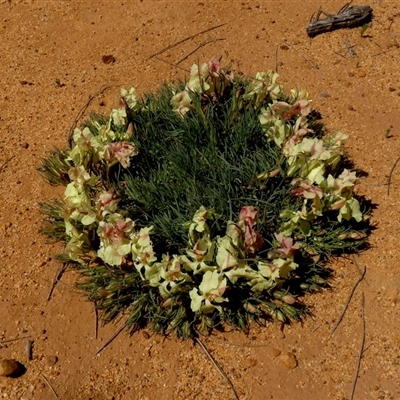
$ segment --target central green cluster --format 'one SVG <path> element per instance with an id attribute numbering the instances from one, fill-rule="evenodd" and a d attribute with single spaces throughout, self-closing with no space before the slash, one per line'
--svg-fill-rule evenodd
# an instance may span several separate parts
<path id="1" fill-rule="evenodd" d="M 214 236 L 225 232 L 227 220 L 237 219 L 243 205 L 251 205 L 259 209 L 259 226 L 264 236 L 269 237 L 273 235 L 280 209 L 291 188 L 290 182 L 281 173 L 273 179 L 257 180 L 259 174 L 280 169 L 283 161 L 279 149 L 267 139 L 258 120 L 257 109 L 251 108 L 242 113 L 233 94 L 244 89 L 242 81 L 236 81 L 226 91 L 223 102 L 215 102 L 211 99 L 193 95 L 193 111 L 183 118 L 174 111 L 166 100 L 172 98 L 171 89 L 167 86 L 154 97 L 149 97 L 145 101 L 148 111 L 138 114 L 132 113 L 131 119 L 134 132 L 133 139 L 139 154 L 132 161 L 132 168 L 123 175 L 126 185 L 123 200 L 131 218 L 141 227 L 154 225 L 153 243 L 160 251 L 174 253 L 181 251 L 188 246 L 186 222 L 202 206 L 216 211 L 219 217 L 211 227 Z"/>

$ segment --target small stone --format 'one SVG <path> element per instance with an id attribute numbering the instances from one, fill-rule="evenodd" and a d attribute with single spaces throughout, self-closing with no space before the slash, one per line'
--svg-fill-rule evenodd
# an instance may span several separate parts
<path id="1" fill-rule="evenodd" d="M 283 50 L 289 50 L 289 47 L 286 45 L 284 44 L 279 47 Z"/>
<path id="2" fill-rule="evenodd" d="M 362 78 L 366 76 L 366 72 L 362 70 L 361 70 L 359 71 L 358 72 L 358 76 Z"/>
<path id="3" fill-rule="evenodd" d="M 115 63 L 116 60 L 114 56 L 112 55 L 103 55 L 102 58 L 103 63 L 107 64 L 111 64 Z"/>
<path id="4" fill-rule="evenodd" d="M 281 360 L 284 365 L 287 369 L 293 369 L 297 367 L 298 366 L 298 362 L 293 352 L 287 352 L 282 355 L 281 356 Z"/>
<path id="5" fill-rule="evenodd" d="M 248 360 L 248 364 L 249 368 L 253 367 L 257 365 L 257 359 L 251 358 L 249 359 Z"/>
<path id="6" fill-rule="evenodd" d="M 389 87 L 389 91 L 392 92 L 396 91 L 397 90 L 393 87 Z"/>
<path id="7" fill-rule="evenodd" d="M 144 331 L 142 331 L 142 334 L 145 339 L 149 339 L 150 338 L 150 334 L 148 332 Z"/>
<path id="8" fill-rule="evenodd" d="M 348 110 L 353 111 L 355 111 L 354 107 L 352 105 L 348 105 Z"/>
<path id="9" fill-rule="evenodd" d="M 29 147 L 29 143 L 25 142 L 21 144 L 21 147 L 25 149 L 27 149 Z"/>
<path id="10" fill-rule="evenodd" d="M 320 97 L 325 98 L 331 97 L 331 95 L 327 92 L 322 92 L 321 94 L 320 92 Z"/>
<path id="11" fill-rule="evenodd" d="M 354 73 L 351 71 L 349 71 L 348 74 L 350 77 L 354 77 Z"/>
<path id="12" fill-rule="evenodd" d="M 58 360 L 58 357 L 56 356 L 46 356 L 45 359 L 46 363 L 48 366 L 52 366 L 56 364 Z"/>
<path id="13" fill-rule="evenodd" d="M 2 359 L 4 360 L 0 360 L 0 376 L 11 377 L 9 376 L 14 376 L 21 372 L 23 368 L 22 364 L 15 360 L 11 359 Z"/>
<path id="14" fill-rule="evenodd" d="M 277 357 L 281 355 L 281 351 L 278 349 L 274 348 L 272 351 L 274 357 Z"/>

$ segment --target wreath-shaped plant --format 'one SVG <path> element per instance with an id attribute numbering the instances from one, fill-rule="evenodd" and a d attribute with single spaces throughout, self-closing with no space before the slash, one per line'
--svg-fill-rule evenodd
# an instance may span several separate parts
<path id="1" fill-rule="evenodd" d="M 326 283 L 324 263 L 330 254 L 356 249 L 365 242 L 368 216 L 360 210 L 360 204 L 353 192 L 358 177 L 347 168 L 341 145 L 348 137 L 339 132 L 326 135 L 317 112 L 311 110 L 307 91 L 297 89 L 285 94 L 275 72 L 259 73 L 252 80 L 222 67 L 217 59 L 199 66 L 193 65 L 188 82 L 162 86 L 156 94 L 149 93 L 138 99 L 134 88 L 121 90 L 121 108 L 114 109 L 109 117 L 94 115 L 79 129 L 75 130 L 68 149 L 53 151 L 38 170 L 49 184 L 65 186 L 64 198 L 40 205 L 46 221 L 42 232 L 66 246 L 58 258 L 83 275 L 78 284 L 101 311 L 105 323 L 125 314 L 132 330 L 146 326 L 158 333 L 174 333 L 180 337 L 187 338 L 224 324 L 246 330 L 251 320 L 261 322 L 271 317 L 277 320 L 299 319 L 306 310 L 297 300 L 297 295 Z"/>

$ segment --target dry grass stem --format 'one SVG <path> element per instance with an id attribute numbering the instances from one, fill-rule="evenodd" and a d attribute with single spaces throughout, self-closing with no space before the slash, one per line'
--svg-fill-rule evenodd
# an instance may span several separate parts
<path id="1" fill-rule="evenodd" d="M 226 40 L 226 38 L 217 38 L 215 39 L 210 39 L 205 41 L 201 43 L 192 51 L 174 64 L 176 66 L 177 66 L 182 62 L 188 58 L 197 51 L 204 46 L 210 43 L 212 43 L 218 41 Z"/>
<path id="2" fill-rule="evenodd" d="M 97 355 L 109 345 L 123 330 L 127 325 L 127 321 L 119 328 L 118 328 L 116 332 L 100 347 L 95 354 L 96 355 Z"/>
<path id="3" fill-rule="evenodd" d="M 153 58 L 157 58 L 156 59 L 163 62 L 166 63 L 171 66 L 182 70 L 186 72 L 190 73 L 190 70 L 187 69 L 175 64 L 176 63 L 172 63 L 168 61 L 157 56 Z"/>
<path id="4" fill-rule="evenodd" d="M 94 304 L 95 326 L 95 339 L 99 338 L 98 337 L 98 333 L 99 319 L 97 307 L 96 301 Z"/>
<path id="5" fill-rule="evenodd" d="M 390 192 L 390 188 L 392 175 L 397 165 L 400 160 L 400 157 L 398 157 L 393 166 L 389 174 L 387 185 L 388 186 L 387 190 L 387 194 L 389 197 Z"/>
<path id="6" fill-rule="evenodd" d="M 218 363 L 217 363 L 213 357 L 209 352 L 205 346 L 201 341 L 200 339 L 196 338 L 195 340 L 201 347 L 207 356 L 216 368 L 221 375 L 229 385 L 231 388 L 233 393 L 236 400 L 240 400 L 239 399 L 238 395 L 230 379 L 229 378 Z"/>
<path id="7" fill-rule="evenodd" d="M 210 339 L 217 341 L 229 346 L 246 347 L 266 347 L 269 345 L 267 344 L 249 344 L 245 343 L 231 342 L 220 339 L 214 336 L 209 336 Z"/>
<path id="8" fill-rule="evenodd" d="M 349 400 L 353 400 L 354 395 L 360 368 L 361 360 L 364 352 L 365 338 L 365 304 L 364 293 L 362 293 L 361 301 L 362 321 L 362 336 L 359 353 L 354 377 L 351 391 L 350 395 Z"/>
<path id="9" fill-rule="evenodd" d="M 312 62 L 302 53 L 296 48 L 291 44 L 285 40 L 282 40 L 286 45 L 290 47 L 294 50 L 301 56 L 302 56 L 307 63 L 314 69 L 315 69 L 318 74 L 323 78 L 323 76 L 316 65 Z"/>
<path id="10" fill-rule="evenodd" d="M 0 173 L 2 170 L 8 163 L 9 162 L 16 156 L 14 155 L 10 157 L 0 166 Z"/>
<path id="11" fill-rule="evenodd" d="M 48 302 L 51 298 L 53 292 L 57 283 L 58 283 L 66 269 L 68 265 L 67 263 L 63 263 L 57 270 L 55 275 L 51 286 L 47 297 L 47 300 Z"/>
<path id="12" fill-rule="evenodd" d="M 183 39 L 175 43 L 170 45 L 155 53 L 150 56 L 146 59 L 146 61 L 165 52 L 166 51 L 171 49 L 195 37 L 205 33 L 209 32 L 222 26 L 226 25 L 226 23 L 224 23 L 212 27 L 202 31 L 190 36 Z"/>
<path id="13" fill-rule="evenodd" d="M 0 341 L 0 345 L 3 344 L 11 342 L 16 341 L 22 340 L 30 337 L 29 335 L 27 336 L 22 336 L 24 337 L 10 339 L 2 340 Z"/>
<path id="14" fill-rule="evenodd" d="M 366 266 L 364 266 L 364 269 L 362 273 L 357 281 L 354 285 L 352 289 L 346 302 L 342 312 L 338 320 L 332 329 L 327 339 L 329 340 L 333 335 L 337 329 L 341 322 L 346 312 L 353 295 L 356 289 L 362 280 L 363 280 L 366 273 Z"/>
<path id="15" fill-rule="evenodd" d="M 56 392 L 55 390 L 47 378 L 41 373 L 40 374 L 41 376 L 45 382 L 51 390 L 53 394 L 55 397 L 55 398 L 59 399 L 59 397 Z"/>
<path id="16" fill-rule="evenodd" d="M 117 87 L 121 85 L 114 84 L 112 85 L 105 85 L 100 88 L 95 94 L 89 96 L 88 100 L 87 101 L 84 105 L 79 111 L 72 124 L 69 131 L 68 142 L 71 143 L 71 140 L 75 129 L 78 123 L 83 116 L 86 111 L 93 100 L 99 95 L 103 93 L 108 89 L 112 87 Z"/>

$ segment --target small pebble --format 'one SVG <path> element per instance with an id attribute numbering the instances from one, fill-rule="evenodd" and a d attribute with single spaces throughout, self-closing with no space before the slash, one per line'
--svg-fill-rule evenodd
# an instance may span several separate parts
<path id="1" fill-rule="evenodd" d="M 46 356 L 45 359 L 46 363 L 48 366 L 52 366 L 56 364 L 58 360 L 58 357 L 56 356 Z"/>
<path id="2" fill-rule="evenodd" d="M 249 367 L 253 367 L 257 365 L 257 359 L 251 358 L 248 360 L 248 363 Z"/>
<path id="3" fill-rule="evenodd" d="M 295 355 L 291 352 L 287 352 L 281 355 L 281 360 L 284 365 L 287 369 L 293 369 L 297 367 L 298 366 L 298 362 Z"/>
<path id="4" fill-rule="evenodd" d="M 150 338 L 150 334 L 148 332 L 144 331 L 142 331 L 142 334 L 145 339 L 149 339 Z"/>
<path id="5" fill-rule="evenodd" d="M 0 360 L 0 376 L 11 377 L 9 376 L 14 376 L 21 372 L 23 368 L 22 364 L 15 360 L 11 359 L 2 359 L 4 360 Z"/>
<path id="6" fill-rule="evenodd" d="M 27 149 L 29 147 L 29 143 L 25 142 L 21 144 L 21 147 L 25 149 Z"/>
<path id="7" fill-rule="evenodd" d="M 359 71 L 358 72 L 358 76 L 362 78 L 366 76 L 366 72 L 362 70 L 361 70 Z"/>
<path id="8" fill-rule="evenodd" d="M 277 357 L 281 355 L 281 351 L 278 349 L 274 348 L 272 351 L 274 357 Z"/>
<path id="9" fill-rule="evenodd" d="M 332 96 L 327 92 L 322 92 L 321 94 L 320 92 L 320 97 L 327 98 Z"/>
<path id="10" fill-rule="evenodd" d="M 280 45 L 280 48 L 283 50 L 289 50 L 289 47 L 287 45 L 283 44 L 284 45 Z"/>
<path id="11" fill-rule="evenodd" d="M 348 105 L 348 110 L 353 111 L 355 111 L 354 107 L 352 105 Z"/>
<path id="12" fill-rule="evenodd" d="M 108 64 L 113 64 L 116 60 L 114 56 L 112 55 L 103 55 L 102 58 L 103 63 Z"/>
<path id="13" fill-rule="evenodd" d="M 25 344 L 26 354 L 29 361 L 33 359 L 33 341 L 31 340 L 27 340 Z"/>

